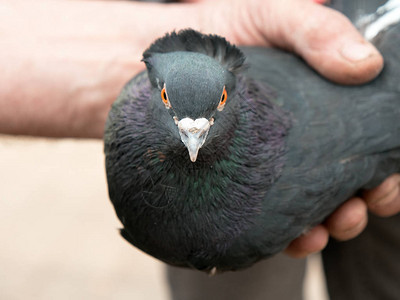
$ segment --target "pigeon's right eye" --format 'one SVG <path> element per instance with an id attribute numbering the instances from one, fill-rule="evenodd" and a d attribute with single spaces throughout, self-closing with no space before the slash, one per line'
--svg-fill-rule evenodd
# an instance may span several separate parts
<path id="1" fill-rule="evenodd" d="M 164 83 L 164 86 L 162 90 L 161 91 L 161 98 L 164 104 L 167 109 L 171 108 L 171 106 L 169 102 L 166 90 L 166 87 Z"/>

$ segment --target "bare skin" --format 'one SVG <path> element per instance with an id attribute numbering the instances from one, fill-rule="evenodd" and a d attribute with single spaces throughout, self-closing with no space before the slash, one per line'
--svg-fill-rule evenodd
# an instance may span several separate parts
<path id="1" fill-rule="evenodd" d="M 382 69 L 383 59 L 377 50 L 364 40 L 348 20 L 341 14 L 324 7 L 311 0 L 194 0 L 168 5 L 118 1 L 18 0 L 0 2 L 0 89 L 0 133 L 58 137 L 101 138 L 108 110 L 124 84 L 145 67 L 140 61 L 142 52 L 152 41 L 166 32 L 190 27 L 208 33 L 221 34 L 234 44 L 280 47 L 295 52 L 304 58 L 314 69 L 327 78 L 342 84 L 357 84 L 366 82 L 376 77 Z M 330 235 L 340 240 L 350 239 L 361 233 L 367 223 L 367 210 L 382 216 L 394 215 L 400 211 L 400 174 L 390 177 L 376 189 L 366 192 L 363 197 L 350 199 L 329 217 L 327 221 L 293 242 L 286 251 L 290 256 L 303 257 L 324 248 Z"/>

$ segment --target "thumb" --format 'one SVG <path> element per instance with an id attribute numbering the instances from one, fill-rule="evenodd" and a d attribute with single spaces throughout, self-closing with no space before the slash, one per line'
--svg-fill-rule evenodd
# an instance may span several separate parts
<path id="1" fill-rule="evenodd" d="M 338 83 L 347 84 L 358 84 L 368 82 L 377 76 L 383 68 L 383 59 L 379 52 L 372 44 L 365 40 L 362 36 L 345 16 L 334 10 L 314 3 L 310 1 L 291 1 L 291 5 L 296 7 L 290 8 L 290 14 L 288 8 L 280 8 L 281 32 L 285 45 L 281 45 L 292 50 L 301 56 L 317 71 L 325 77 Z"/>

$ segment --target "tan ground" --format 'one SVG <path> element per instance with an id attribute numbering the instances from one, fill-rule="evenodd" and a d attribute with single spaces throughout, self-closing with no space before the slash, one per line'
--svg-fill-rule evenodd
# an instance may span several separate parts
<path id="1" fill-rule="evenodd" d="M 55 140 L 0 137 L 0 299 L 45 299 L 87 299 L 139 299 L 164 300 L 169 298 L 161 263 L 131 247 L 120 238 L 118 233 L 119 223 L 108 200 L 103 163 L 102 143 L 98 141 Z M 314 258 L 306 283 L 306 300 L 321 300 L 325 299 L 318 258 Z"/>

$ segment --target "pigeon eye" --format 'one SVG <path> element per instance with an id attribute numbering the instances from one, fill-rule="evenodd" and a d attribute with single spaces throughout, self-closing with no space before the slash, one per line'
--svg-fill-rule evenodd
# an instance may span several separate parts
<path id="1" fill-rule="evenodd" d="M 170 102 L 169 102 L 166 90 L 166 87 L 164 83 L 164 86 L 162 90 L 161 91 L 161 98 L 164 104 L 167 109 L 171 108 Z"/>
<path id="2" fill-rule="evenodd" d="M 225 86 L 224 86 L 222 94 L 220 100 L 219 104 L 217 108 L 220 111 L 222 111 L 225 105 L 227 98 L 227 92 Z"/>

